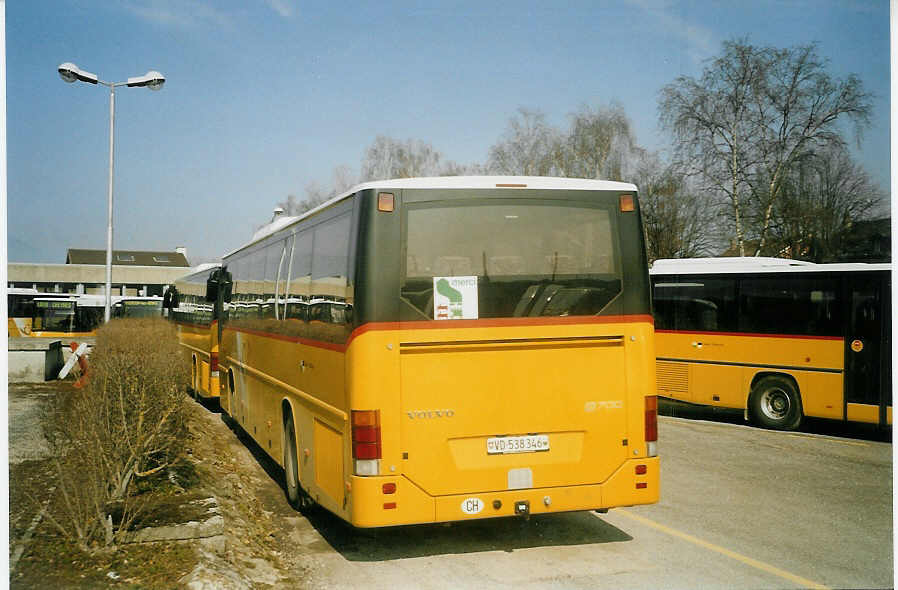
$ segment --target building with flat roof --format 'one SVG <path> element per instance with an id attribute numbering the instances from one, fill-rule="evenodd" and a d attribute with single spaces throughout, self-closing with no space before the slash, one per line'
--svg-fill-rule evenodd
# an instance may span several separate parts
<path id="1" fill-rule="evenodd" d="M 106 278 L 106 250 L 68 249 L 65 264 L 8 262 L 7 287 L 34 288 L 41 292 L 104 294 Z M 146 251 L 114 250 L 112 261 L 112 293 L 116 295 L 137 296 L 162 295 L 166 287 L 191 271 L 184 247 L 171 252 L 159 251 L 150 252 Z"/>

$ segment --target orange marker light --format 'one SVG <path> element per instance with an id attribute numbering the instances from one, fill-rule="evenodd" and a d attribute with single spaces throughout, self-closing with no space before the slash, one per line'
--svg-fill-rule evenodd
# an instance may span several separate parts
<path id="1" fill-rule="evenodd" d="M 631 212 L 635 211 L 635 202 L 633 194 L 622 194 L 619 198 L 619 204 L 621 212 Z"/>
<path id="2" fill-rule="evenodd" d="M 378 193 L 378 211 L 385 212 L 390 212 L 394 211 L 394 197 L 393 193 Z"/>

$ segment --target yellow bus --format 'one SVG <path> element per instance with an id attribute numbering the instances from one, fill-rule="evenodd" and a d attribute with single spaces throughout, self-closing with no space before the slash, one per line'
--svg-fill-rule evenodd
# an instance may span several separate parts
<path id="1" fill-rule="evenodd" d="M 12 287 L 7 289 L 8 331 L 8 337 L 13 338 L 31 336 L 32 323 L 34 318 L 34 298 L 50 299 L 69 299 L 77 295 L 62 293 L 42 293 L 33 288 Z"/>
<path id="2" fill-rule="evenodd" d="M 886 425 L 892 424 L 890 318 L 890 264 L 819 264 L 772 258 L 713 258 L 707 259 L 657 260 L 651 270 L 656 335 L 658 395 L 691 403 L 744 410 L 745 417 L 764 427 L 787 430 L 797 429 L 805 416 Z"/>
<path id="3" fill-rule="evenodd" d="M 105 304 L 105 298 L 101 295 L 89 295 L 83 294 L 64 297 L 52 296 L 48 297 L 42 294 L 31 301 L 33 307 L 29 337 L 75 338 L 95 336 L 97 328 L 103 323 Z"/>
<path id="4" fill-rule="evenodd" d="M 161 317 L 163 298 L 158 296 L 121 296 L 113 306 L 112 317 L 117 318 Z"/>
<path id="5" fill-rule="evenodd" d="M 298 509 L 314 502 L 359 528 L 609 508 L 657 502 L 659 495 L 653 332 L 648 275 L 635 185 L 605 181 L 524 177 L 451 177 L 390 180 L 363 184 L 224 256 L 223 284 L 211 284 L 207 297 L 226 300 L 220 355 L 222 407 L 284 470 L 286 497 Z"/>
<path id="6" fill-rule="evenodd" d="M 175 281 L 174 285 L 165 293 L 164 301 L 159 304 L 169 311 L 169 318 L 176 323 L 180 346 L 184 355 L 188 358 L 191 369 L 190 387 L 195 396 L 214 401 L 220 396 L 219 373 L 219 323 L 214 303 L 206 301 L 206 286 L 210 276 L 220 268 L 220 264 L 205 264 L 199 266 L 195 271 Z"/>

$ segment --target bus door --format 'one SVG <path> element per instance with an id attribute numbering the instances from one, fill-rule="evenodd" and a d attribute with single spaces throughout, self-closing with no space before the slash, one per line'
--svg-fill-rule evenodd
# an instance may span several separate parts
<path id="1" fill-rule="evenodd" d="M 890 334 L 890 300 L 888 290 L 888 276 L 863 274 L 852 278 L 847 286 L 848 292 L 848 331 L 845 344 L 845 415 L 848 420 L 885 425 L 890 422 L 891 393 Z"/>

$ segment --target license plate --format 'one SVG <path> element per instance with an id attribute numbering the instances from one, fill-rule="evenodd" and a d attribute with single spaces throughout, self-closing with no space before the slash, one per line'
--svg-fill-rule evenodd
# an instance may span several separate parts
<path id="1" fill-rule="evenodd" d="M 548 435 L 537 435 L 493 437 L 487 439 L 487 454 L 506 454 L 545 451 L 549 451 L 549 439 Z"/>

